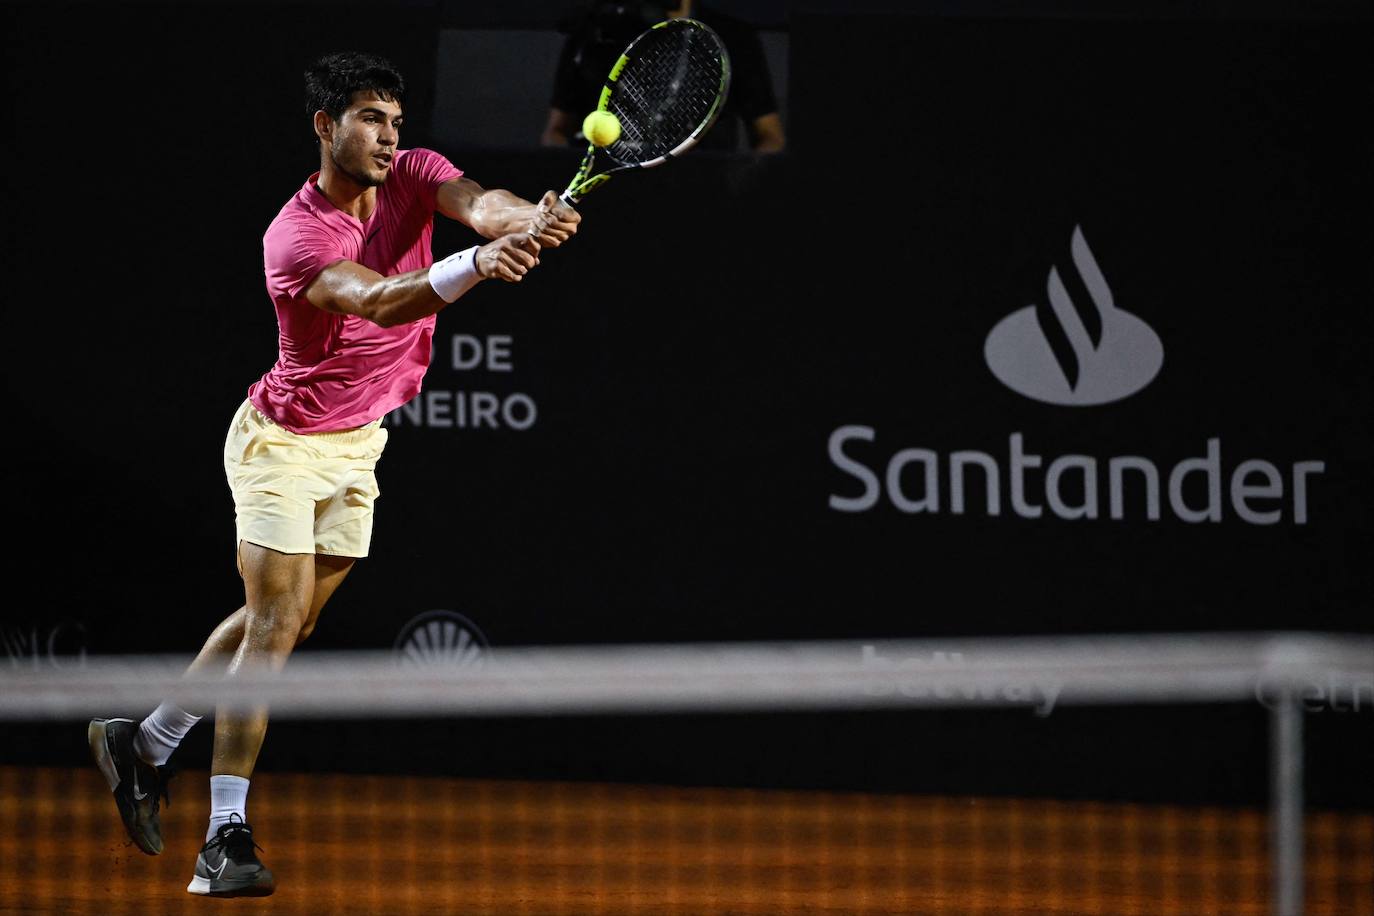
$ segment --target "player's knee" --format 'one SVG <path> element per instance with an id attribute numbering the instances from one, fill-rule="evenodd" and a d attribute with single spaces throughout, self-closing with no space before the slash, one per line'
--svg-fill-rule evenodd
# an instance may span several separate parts
<path id="1" fill-rule="evenodd" d="M 269 633 L 274 642 L 294 644 L 307 623 L 307 610 L 301 602 L 286 598 L 263 601 L 259 606 L 247 609 L 250 616 L 250 627 L 259 631 Z"/>

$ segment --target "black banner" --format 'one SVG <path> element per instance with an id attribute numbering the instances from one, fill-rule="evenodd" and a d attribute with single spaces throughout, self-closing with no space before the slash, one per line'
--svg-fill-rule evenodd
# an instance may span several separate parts
<path id="1" fill-rule="evenodd" d="M 373 550 L 327 608 L 310 646 L 384 647 L 432 637 L 474 644 L 805 638 L 897 636 L 1169 630 L 1371 629 L 1371 308 L 1371 75 L 1367 18 L 1156 17 L 1128 18 L 796 15 L 791 23 L 790 152 L 767 160 L 693 154 L 664 168 L 620 176 L 585 201 L 583 232 L 518 288 L 486 284 L 442 314 L 424 393 L 390 416 Z M 85 651 L 189 651 L 243 598 L 233 563 L 233 516 L 219 451 L 232 411 L 275 356 L 275 325 L 262 280 L 260 237 L 273 215 L 316 164 L 296 85 L 303 55 L 245 20 L 222 28 L 264 44 L 261 81 L 246 80 L 240 42 L 209 43 L 189 12 L 151 26 L 154 8 L 63 32 L 71 72 L 53 74 L 44 45 L 8 40 L 7 78 L 20 99 L 59 82 L 76 106 L 38 106 L 35 157 L 9 176 L 16 215 L 6 229 L 19 291 L 8 297 L 6 367 L 13 437 L 6 458 L 13 547 L 8 578 L 26 586 L 5 612 L 7 654 L 28 659 Z M 479 182 L 531 196 L 566 182 L 577 157 L 567 150 L 444 152 Z M 432 15 L 419 6 L 376 40 L 396 58 L 432 40 Z M 149 89 L 127 105 L 80 102 L 110 82 Z M 469 246 L 473 234 L 440 219 L 436 253 Z M 37 10 L 25 9 L 11 35 L 51 36 Z M 176 67 L 163 73 L 137 50 L 177 49 Z M 432 59 L 413 77 L 424 100 Z M 405 146 L 425 143 L 424 127 L 409 126 Z"/>

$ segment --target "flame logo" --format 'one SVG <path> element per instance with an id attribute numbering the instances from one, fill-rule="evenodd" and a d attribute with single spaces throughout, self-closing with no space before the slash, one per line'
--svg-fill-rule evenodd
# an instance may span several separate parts
<path id="1" fill-rule="evenodd" d="M 1079 226 L 1075 226 L 1071 240 L 1071 257 L 1093 307 L 1080 309 L 1071 297 L 1057 268 L 1052 266 L 1047 280 L 1048 310 L 1029 305 L 1005 317 L 989 332 L 983 352 L 990 370 L 1006 386 L 1023 395 L 1042 402 L 1071 406 L 1099 405 L 1123 399 L 1145 388 L 1161 370 L 1164 352 L 1161 340 L 1152 328 L 1136 316 L 1116 307 L 1112 292 Z"/>

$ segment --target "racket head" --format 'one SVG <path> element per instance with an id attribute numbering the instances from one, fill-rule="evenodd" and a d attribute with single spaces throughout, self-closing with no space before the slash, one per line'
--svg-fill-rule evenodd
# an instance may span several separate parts
<path id="1" fill-rule="evenodd" d="M 688 150 L 709 130 L 719 115 L 728 94 L 731 76 L 730 57 L 717 33 L 698 20 L 685 18 L 662 21 L 638 36 L 615 63 L 601 93 L 597 109 L 615 114 L 621 125 L 621 136 L 603 150 L 611 159 L 623 166 L 651 167 Z"/>
<path id="2" fill-rule="evenodd" d="M 729 54 L 716 32 L 698 20 L 685 18 L 662 21 L 637 37 L 615 63 L 600 93 L 597 110 L 613 113 L 621 124 L 621 136 L 603 149 L 590 145 L 574 178 L 560 197 L 565 204 L 574 204 L 618 170 L 656 166 L 690 149 L 711 128 L 722 109 L 730 87 L 731 73 Z M 602 152 L 616 164 L 606 171 L 592 175 L 596 154 Z"/>

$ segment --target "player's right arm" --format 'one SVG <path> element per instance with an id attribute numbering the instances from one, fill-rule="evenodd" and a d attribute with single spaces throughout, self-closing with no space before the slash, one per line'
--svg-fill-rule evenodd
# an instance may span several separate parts
<path id="1" fill-rule="evenodd" d="M 520 282 L 528 271 L 538 264 L 539 245 L 526 233 L 514 233 L 494 240 L 473 250 L 470 265 L 463 261 L 465 251 L 427 268 L 391 276 L 384 276 L 354 261 L 341 260 L 323 268 L 303 293 L 311 304 L 327 312 L 357 315 L 384 327 L 401 325 L 435 314 L 483 279 L 499 279 L 508 282 Z"/>

